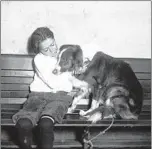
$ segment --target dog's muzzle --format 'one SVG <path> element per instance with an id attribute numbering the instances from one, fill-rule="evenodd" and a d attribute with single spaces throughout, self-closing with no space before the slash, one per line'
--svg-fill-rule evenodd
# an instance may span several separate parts
<path id="1" fill-rule="evenodd" d="M 58 70 L 56 69 L 55 69 L 51 72 L 56 75 L 58 74 Z"/>
<path id="2" fill-rule="evenodd" d="M 61 72 L 61 67 L 57 65 L 52 72 L 54 75 L 59 75 Z"/>

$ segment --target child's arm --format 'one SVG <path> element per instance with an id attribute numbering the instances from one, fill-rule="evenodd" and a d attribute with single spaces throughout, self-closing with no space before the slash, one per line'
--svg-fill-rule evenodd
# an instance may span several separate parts
<path id="1" fill-rule="evenodd" d="M 35 70 L 38 76 L 48 87 L 52 89 L 53 88 L 49 86 L 48 82 L 44 77 L 39 70 L 35 64 Z"/>

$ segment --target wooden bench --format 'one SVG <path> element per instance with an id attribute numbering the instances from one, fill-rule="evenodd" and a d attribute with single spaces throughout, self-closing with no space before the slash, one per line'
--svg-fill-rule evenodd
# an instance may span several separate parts
<path id="1" fill-rule="evenodd" d="M 16 130 L 13 123 L 11 118 L 13 114 L 17 112 L 22 106 L 25 101 L 27 96 L 29 92 L 29 84 L 32 82 L 34 73 L 32 66 L 32 60 L 33 56 L 25 55 L 1 55 L 1 118 L 1 145 L 2 149 L 7 148 L 19 148 L 16 135 Z M 143 87 L 144 93 L 144 99 L 142 111 L 139 120 L 115 120 L 111 128 L 104 134 L 99 136 L 94 140 L 93 139 L 94 148 L 138 148 L 143 149 L 150 148 L 151 144 L 151 71 L 150 67 L 151 59 L 143 59 L 125 58 L 121 58 L 130 64 L 137 76 Z M 82 143 L 82 137 L 84 134 L 85 129 L 87 129 L 90 122 L 86 121 L 78 115 L 77 110 L 82 109 L 87 109 L 89 103 L 85 100 L 81 100 L 79 104 L 75 113 L 66 115 L 64 120 L 62 124 L 55 124 L 55 137 L 54 148 L 85 148 L 86 145 Z M 95 124 L 89 126 L 89 130 L 92 137 L 96 135 L 101 131 L 108 127 L 111 123 L 111 120 L 102 120 Z M 35 139 L 38 134 L 35 127 Z M 33 143 L 33 147 L 36 147 L 35 143 Z"/>

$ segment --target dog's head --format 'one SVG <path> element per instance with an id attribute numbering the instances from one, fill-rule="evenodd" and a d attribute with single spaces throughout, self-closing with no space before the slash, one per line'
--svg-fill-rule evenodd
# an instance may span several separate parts
<path id="1" fill-rule="evenodd" d="M 135 115 L 136 106 L 134 100 L 135 97 L 132 96 L 129 91 L 125 86 L 117 85 L 112 86 L 109 88 L 105 90 L 105 88 L 102 88 L 100 81 L 101 80 L 97 77 L 96 79 L 98 88 L 97 86 L 96 96 L 97 100 L 102 101 L 100 102 L 105 104 L 103 105 L 108 108 L 106 109 L 110 109 L 111 113 L 109 114 L 117 116 L 116 117 L 116 118 L 127 119 L 138 119 L 138 115 L 136 113 Z M 103 119 L 105 115 L 107 118 L 107 113 L 108 112 L 104 111 Z"/>
<path id="2" fill-rule="evenodd" d="M 112 87 L 106 94 L 107 94 L 106 97 L 105 105 L 112 108 L 114 113 L 112 113 L 116 115 L 116 117 L 123 119 L 138 119 L 138 115 L 137 115 L 134 113 L 135 105 L 134 99 L 131 97 L 129 92 L 126 88 L 117 86 L 116 87 Z"/>
<path id="3" fill-rule="evenodd" d="M 77 71 L 82 68 L 83 64 L 83 53 L 81 47 L 78 45 L 62 45 L 59 50 L 58 56 L 57 59 L 57 63 L 55 69 L 53 71 L 54 74 L 61 74 L 59 73 L 70 71 L 70 72 Z"/>

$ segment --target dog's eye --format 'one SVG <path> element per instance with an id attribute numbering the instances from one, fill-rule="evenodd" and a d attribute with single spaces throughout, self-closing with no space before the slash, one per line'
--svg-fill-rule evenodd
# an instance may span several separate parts
<path id="1" fill-rule="evenodd" d="M 66 58 L 62 61 L 67 62 L 68 60 Z"/>
<path id="2" fill-rule="evenodd" d="M 62 59 L 62 62 L 60 62 L 64 65 L 65 65 L 69 62 L 68 61 L 67 59 Z"/>

